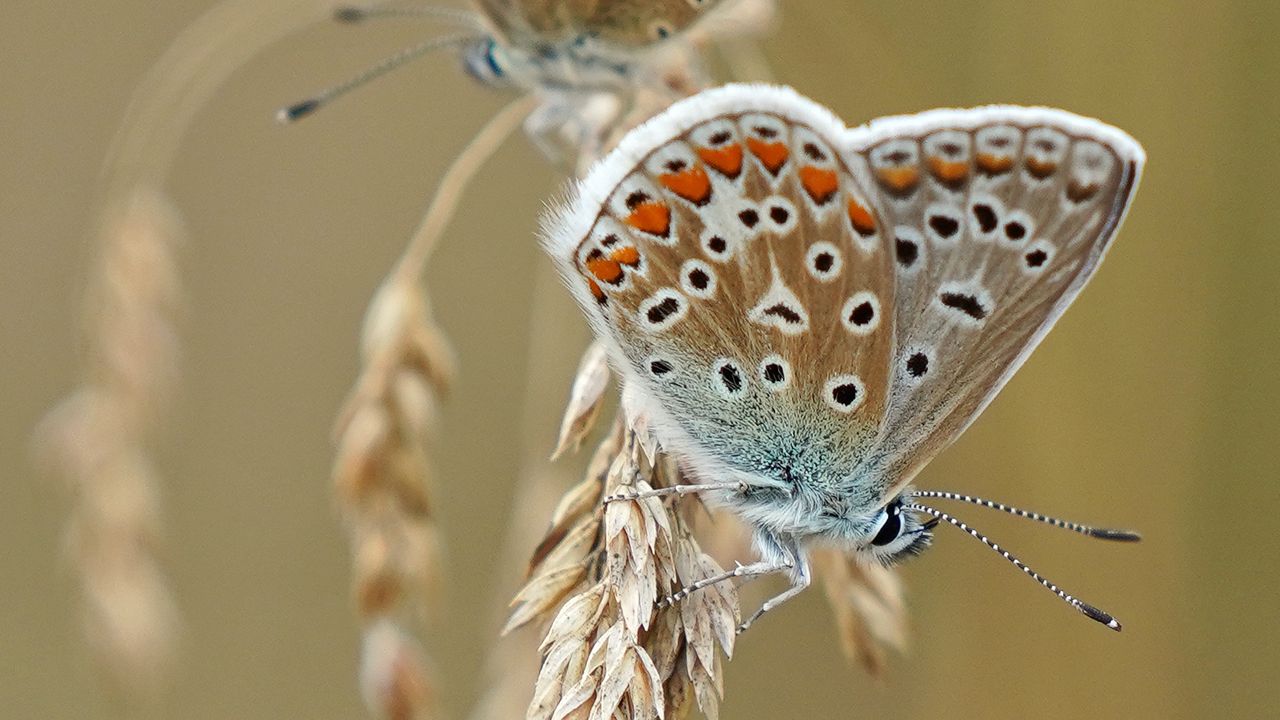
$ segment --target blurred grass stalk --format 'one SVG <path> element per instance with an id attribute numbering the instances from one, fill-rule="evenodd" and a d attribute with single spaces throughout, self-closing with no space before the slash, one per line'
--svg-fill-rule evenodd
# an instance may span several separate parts
<path id="1" fill-rule="evenodd" d="M 87 297 L 85 326 L 87 355 L 82 385 L 46 416 L 37 432 L 37 451 L 45 465 L 65 478 L 74 500 L 68 525 L 67 550 L 81 583 L 85 632 L 100 668 L 127 706 L 153 705 L 159 698 L 174 643 L 178 615 L 158 560 L 160 519 L 157 478 L 145 444 L 165 406 L 177 372 L 177 348 L 173 322 L 179 291 L 173 252 L 181 236 L 179 220 L 161 191 L 140 184 L 103 218 L 102 243 L 94 285 Z"/>
<path id="2" fill-rule="evenodd" d="M 159 703 L 176 645 L 178 613 L 159 564 L 159 482 L 146 445 L 160 422 L 178 372 L 179 349 L 174 320 L 181 306 L 181 284 L 175 255 L 181 240 L 181 219 L 163 189 L 189 123 L 217 88 L 261 49 L 328 14 L 328 3 L 315 0 L 227 0 L 204 14 L 179 35 L 136 88 L 103 167 L 95 233 L 98 246 L 83 317 L 85 361 L 80 385 L 42 421 L 35 434 L 35 453 L 43 465 L 65 478 L 73 496 L 68 547 L 82 588 L 86 632 L 101 671 L 119 695 L 126 713 Z"/>
<path id="3" fill-rule="evenodd" d="M 435 585 L 440 563 L 436 528 L 429 501 L 427 436 L 436 396 L 447 390 L 453 363 L 444 335 L 432 318 L 422 280 L 429 259 L 462 194 L 476 172 L 535 106 L 532 98 L 520 98 L 495 115 L 449 166 L 421 224 L 402 256 L 375 295 L 365 316 L 362 344 L 362 370 L 336 425 L 337 454 L 333 469 L 336 498 L 350 533 L 353 558 L 353 591 L 363 627 L 360 682 L 367 707 L 379 717 L 397 720 L 431 717 L 435 714 L 426 656 L 410 627 L 429 616 L 430 588 Z"/>

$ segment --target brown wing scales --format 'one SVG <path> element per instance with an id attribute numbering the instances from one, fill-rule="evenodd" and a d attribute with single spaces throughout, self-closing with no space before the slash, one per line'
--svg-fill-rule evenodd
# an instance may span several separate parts
<path id="1" fill-rule="evenodd" d="M 810 439 L 813 453 L 825 452 L 834 477 L 868 450 L 887 403 L 894 323 L 880 315 L 894 308 L 893 255 L 868 191 L 854 179 L 831 138 L 771 114 L 759 113 L 712 119 L 653 151 L 616 189 L 576 256 L 578 270 L 592 289 L 637 374 L 647 382 L 665 384 L 661 397 L 674 406 L 672 415 L 689 420 L 689 434 L 727 453 L 737 446 L 759 442 L 753 432 L 793 435 L 798 446 Z M 764 427 L 743 428 L 748 421 Z"/>
<path id="2" fill-rule="evenodd" d="M 1043 116 L 1027 124 L 1003 123 L 973 128 L 937 127 L 920 135 L 887 139 L 860 150 L 865 170 L 880 186 L 879 210 L 894 226 L 899 283 L 895 321 L 899 331 L 892 366 L 894 381 L 876 456 L 867 473 L 880 481 L 883 495 L 892 494 L 973 421 L 1069 303 L 1095 269 L 1132 193 L 1139 162 L 1097 137 L 1069 132 Z"/>

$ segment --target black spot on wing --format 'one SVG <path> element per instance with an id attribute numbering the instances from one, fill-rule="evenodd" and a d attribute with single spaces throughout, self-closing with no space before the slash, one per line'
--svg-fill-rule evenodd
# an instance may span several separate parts
<path id="1" fill-rule="evenodd" d="M 978 223 L 980 228 L 983 233 L 989 233 L 995 230 L 998 224 L 998 218 L 995 211 L 990 205 L 984 204 L 975 204 L 972 209 L 974 216 Z"/>
<path id="2" fill-rule="evenodd" d="M 666 360 L 654 360 L 650 362 L 650 370 L 653 375 L 660 377 L 666 375 L 674 370 L 672 363 Z"/>
<path id="3" fill-rule="evenodd" d="M 799 324 L 803 322 L 802 316 L 792 308 L 787 305 L 782 303 L 778 303 L 763 310 L 764 315 L 780 318 L 790 324 Z"/>
<path id="4" fill-rule="evenodd" d="M 985 319 L 989 312 L 975 295 L 955 292 L 943 292 L 938 296 L 944 306 L 960 312 L 976 320 Z"/>
<path id="5" fill-rule="evenodd" d="M 897 261 L 904 267 L 910 267 L 915 263 L 919 255 L 919 247 L 915 242 L 899 238 L 895 242 Z"/>
<path id="6" fill-rule="evenodd" d="M 658 324 L 662 322 L 680 310 L 680 302 L 675 298 L 671 297 L 667 297 L 647 311 L 647 318 L 651 323 Z"/>
<path id="7" fill-rule="evenodd" d="M 863 302 L 854 307 L 849 317 L 849 321 L 856 326 L 864 326 L 872 322 L 875 316 L 875 311 L 872 302 Z"/>
<path id="8" fill-rule="evenodd" d="M 858 397 L 858 389 L 856 384 L 850 383 L 845 383 L 836 386 L 831 390 L 832 398 L 836 403 L 844 407 L 848 407 L 854 404 Z"/>
<path id="9" fill-rule="evenodd" d="M 948 239 L 952 237 L 958 232 L 960 225 L 959 221 L 952 217 L 945 215 L 938 214 L 931 216 L 928 220 L 929 225 L 940 237 Z"/>
<path id="10" fill-rule="evenodd" d="M 906 362 L 906 367 L 908 372 L 912 377 L 917 378 L 923 377 L 928 371 L 929 367 L 929 358 L 924 352 L 916 352 L 909 357 Z"/>
<path id="11" fill-rule="evenodd" d="M 775 363 L 769 363 L 765 365 L 763 374 L 765 380 L 771 383 L 782 383 L 786 378 L 785 371 L 782 365 Z"/>
<path id="12" fill-rule="evenodd" d="M 721 382 L 726 390 L 730 393 L 736 393 L 742 390 L 743 385 L 740 371 L 732 364 L 726 363 L 719 367 L 718 372 Z"/>

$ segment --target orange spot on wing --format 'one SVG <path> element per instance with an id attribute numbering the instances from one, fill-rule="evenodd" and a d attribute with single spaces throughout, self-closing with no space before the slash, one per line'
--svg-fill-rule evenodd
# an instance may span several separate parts
<path id="1" fill-rule="evenodd" d="M 995 175 L 1002 174 L 1009 171 L 1013 166 L 1014 162 L 1011 157 L 983 153 L 977 155 L 975 159 L 978 167 L 982 172 L 988 175 Z"/>
<path id="2" fill-rule="evenodd" d="M 1101 189 L 1097 183 L 1083 184 L 1073 179 L 1068 185 L 1066 192 L 1067 197 L 1072 201 L 1076 203 L 1080 203 L 1087 200 L 1097 193 Z"/>
<path id="3" fill-rule="evenodd" d="M 876 224 L 875 219 L 869 209 L 862 205 L 855 199 L 850 198 L 848 205 L 848 214 L 854 228 L 860 235 L 865 237 L 872 235 L 876 232 Z"/>
<path id="4" fill-rule="evenodd" d="M 611 260 L 630 267 L 635 267 L 639 265 L 640 261 L 640 256 L 639 252 L 635 247 L 627 246 L 614 251 L 610 256 Z"/>
<path id="5" fill-rule="evenodd" d="M 799 171 L 799 176 L 802 184 L 806 191 L 816 204 L 823 205 L 834 195 L 838 187 L 837 173 L 833 170 L 819 168 L 812 166 L 802 166 Z"/>
<path id="6" fill-rule="evenodd" d="M 659 177 L 661 183 L 667 188 L 682 198 L 698 205 L 702 205 L 709 201 L 711 194 L 711 183 L 705 171 L 700 167 L 693 167 L 681 172 L 665 174 Z"/>
<path id="7" fill-rule="evenodd" d="M 743 151 L 741 146 L 737 144 L 732 144 L 717 148 L 700 147 L 697 152 L 702 161 L 722 174 L 732 179 L 736 179 L 741 172 L 743 157 Z"/>
<path id="8" fill-rule="evenodd" d="M 789 157 L 789 150 L 785 144 L 780 142 L 767 142 L 754 138 L 747 138 L 747 144 L 749 149 L 762 163 L 769 173 L 776 176 Z"/>
<path id="9" fill-rule="evenodd" d="M 663 237 L 668 235 L 670 227 L 670 211 L 666 203 L 649 201 L 641 203 L 635 206 L 627 219 L 628 224 L 642 231 Z"/>
<path id="10" fill-rule="evenodd" d="M 598 303 L 604 304 L 607 300 L 607 296 L 599 285 L 591 278 L 587 278 L 588 287 Z"/>
<path id="11" fill-rule="evenodd" d="M 914 189 L 919 180 L 919 171 L 913 166 L 900 166 L 879 169 L 876 174 L 880 182 L 892 192 L 896 194 L 908 194 Z"/>
<path id="12" fill-rule="evenodd" d="M 623 271 L 620 263 L 615 260 L 602 257 L 598 257 L 586 260 L 586 266 L 589 272 L 597 279 L 603 282 L 611 284 L 619 283 L 623 278 Z"/>
<path id="13" fill-rule="evenodd" d="M 1028 172 L 1037 179 L 1044 179 L 1050 176 L 1057 170 L 1057 163 L 1040 161 L 1032 157 L 1027 157 L 1025 161 L 1025 165 Z"/>
<path id="14" fill-rule="evenodd" d="M 946 186 L 953 187 L 960 185 L 967 179 L 969 172 L 969 166 L 967 162 L 952 162 L 936 156 L 930 156 L 928 159 L 930 171 L 934 178 Z"/>

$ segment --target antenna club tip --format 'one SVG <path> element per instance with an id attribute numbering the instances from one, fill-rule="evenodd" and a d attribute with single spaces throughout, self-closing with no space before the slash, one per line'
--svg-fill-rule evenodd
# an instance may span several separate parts
<path id="1" fill-rule="evenodd" d="M 1121 623 L 1109 614 L 1093 606 L 1083 602 L 1079 602 L 1078 608 L 1081 612 L 1091 619 L 1096 621 L 1117 632 L 1121 632 L 1122 628 Z"/>
<path id="2" fill-rule="evenodd" d="M 321 104 L 319 100 L 315 99 L 309 99 L 281 109 L 276 113 L 275 119 L 279 124 L 290 124 L 314 112 Z"/>
<path id="3" fill-rule="evenodd" d="M 1094 528 L 1089 534 L 1093 537 L 1106 540 L 1122 542 L 1138 542 L 1143 538 L 1138 531 L 1118 529 Z"/>
<path id="4" fill-rule="evenodd" d="M 367 17 L 367 12 L 362 8 L 354 6 L 340 6 L 333 11 L 333 20 L 340 23 L 355 24 L 364 21 Z"/>

